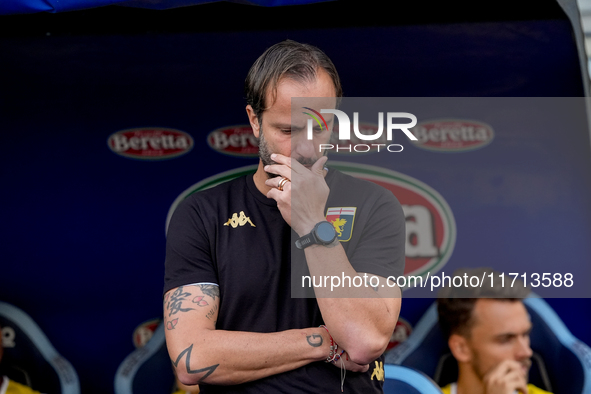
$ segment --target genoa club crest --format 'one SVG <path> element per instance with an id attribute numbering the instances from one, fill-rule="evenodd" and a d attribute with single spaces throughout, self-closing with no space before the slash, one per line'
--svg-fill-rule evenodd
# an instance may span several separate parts
<path id="1" fill-rule="evenodd" d="M 339 241 L 346 242 L 350 240 L 351 238 L 355 215 L 356 207 L 337 207 L 335 208 L 328 208 L 326 216 L 326 220 L 331 223 L 332 223 L 337 233 Z"/>

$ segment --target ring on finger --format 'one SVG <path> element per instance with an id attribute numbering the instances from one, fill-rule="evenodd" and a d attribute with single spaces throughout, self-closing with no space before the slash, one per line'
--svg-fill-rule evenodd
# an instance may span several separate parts
<path id="1" fill-rule="evenodd" d="M 287 182 L 291 182 L 290 181 L 288 178 L 282 177 L 278 185 L 278 189 L 281 191 L 283 191 L 283 188 Z"/>

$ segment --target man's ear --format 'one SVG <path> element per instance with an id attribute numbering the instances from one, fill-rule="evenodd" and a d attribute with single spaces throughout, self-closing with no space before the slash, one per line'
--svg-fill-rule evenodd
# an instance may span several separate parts
<path id="1" fill-rule="evenodd" d="M 450 349 L 455 359 L 459 362 L 466 362 L 470 361 L 472 357 L 472 353 L 470 347 L 466 338 L 460 335 L 456 334 L 452 334 L 449 338 L 448 343 Z"/>
<path id="2" fill-rule="evenodd" d="M 246 110 L 249 120 L 251 126 L 253 130 L 254 136 L 259 139 L 260 131 L 260 127 L 258 118 L 255 113 L 251 105 L 250 104 L 246 106 Z"/>

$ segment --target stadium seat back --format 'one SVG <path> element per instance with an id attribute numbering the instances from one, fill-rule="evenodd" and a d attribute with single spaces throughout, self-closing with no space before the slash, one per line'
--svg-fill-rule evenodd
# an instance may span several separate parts
<path id="1" fill-rule="evenodd" d="M 165 342 L 164 326 L 161 322 L 151 338 L 145 346 L 137 349 L 127 356 L 117 370 L 114 383 L 115 387 L 115 394 L 141 394 L 172 393 L 175 382 L 175 378 Z"/>
<path id="2" fill-rule="evenodd" d="M 385 394 L 442 394 L 435 382 L 422 372 L 415 370 L 411 368 L 398 365 L 384 365 L 385 379 L 383 389 Z"/>
<path id="3" fill-rule="evenodd" d="M 2 360 L 0 364 L 0 374 L 4 375 L 15 381 L 26 385 L 38 391 L 45 393 L 80 394 L 79 380 L 76 372 L 70 363 L 57 352 L 39 326 L 22 310 L 8 303 L 0 302 L 0 325 L 2 329 L 2 339 L 4 350 Z"/>

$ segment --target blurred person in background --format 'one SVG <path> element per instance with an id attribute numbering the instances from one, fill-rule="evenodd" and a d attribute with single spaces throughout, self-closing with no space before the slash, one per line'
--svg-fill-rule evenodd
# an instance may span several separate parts
<path id="1" fill-rule="evenodd" d="M 511 286 L 502 287 L 500 279 L 491 286 L 488 281 L 481 287 L 449 287 L 442 290 L 437 301 L 438 305 L 439 325 L 458 364 L 458 381 L 442 388 L 443 394 L 512 394 L 519 392 L 526 394 L 550 394 L 528 383 L 528 372 L 531 365 L 532 350 L 530 346 L 530 334 L 532 327 L 529 315 L 522 301 L 529 293 L 529 289 L 517 281 Z M 479 276 L 493 274 L 493 278 L 499 278 L 500 273 L 488 268 L 482 268 L 471 270 L 457 270 L 454 276 Z M 507 277 L 504 283 L 511 283 Z"/>

